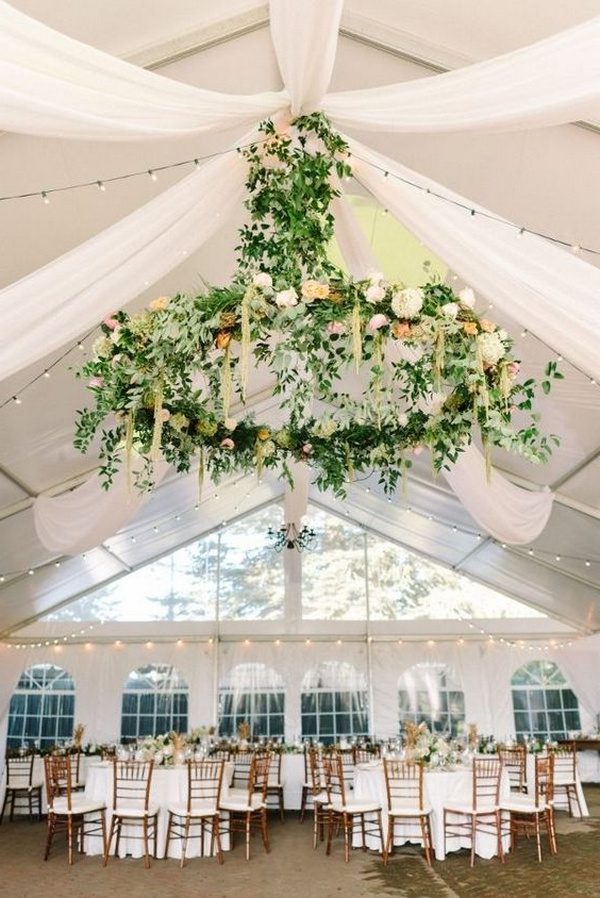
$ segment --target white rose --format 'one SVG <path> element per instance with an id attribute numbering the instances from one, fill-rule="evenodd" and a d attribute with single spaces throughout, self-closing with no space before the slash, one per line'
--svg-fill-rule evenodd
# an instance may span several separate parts
<path id="1" fill-rule="evenodd" d="M 459 304 L 452 302 L 444 304 L 441 308 L 441 310 L 446 317 L 453 319 L 457 317 L 459 310 Z"/>
<path id="2" fill-rule="evenodd" d="M 365 296 L 367 302 L 372 303 L 376 303 L 382 300 L 385 296 L 385 289 L 378 284 L 373 284 L 367 288 Z"/>
<path id="3" fill-rule="evenodd" d="M 466 287 L 459 292 L 458 296 L 462 304 L 468 308 L 473 309 L 475 305 L 476 299 L 475 295 L 473 291 L 470 287 Z"/>
<path id="4" fill-rule="evenodd" d="M 254 275 L 252 283 L 256 287 L 267 289 L 272 287 L 272 279 L 270 275 L 265 272 L 259 272 Z"/>
<path id="5" fill-rule="evenodd" d="M 400 413 L 397 418 L 397 422 L 399 426 L 403 427 L 407 426 L 408 422 L 408 415 L 405 413 Z"/>
<path id="6" fill-rule="evenodd" d="M 225 428 L 230 432 L 234 431 L 237 426 L 238 421 L 234 418 L 230 417 L 225 419 L 224 424 Z"/>
<path id="7" fill-rule="evenodd" d="M 371 271 L 367 273 L 366 278 L 370 283 L 372 285 L 379 285 L 382 280 L 384 280 L 384 274 L 378 271 Z"/>
<path id="8" fill-rule="evenodd" d="M 407 288 L 394 294 L 392 298 L 392 309 L 397 316 L 402 319 L 412 319 L 416 318 L 421 310 L 423 303 L 423 292 L 418 288 Z"/>
<path id="9" fill-rule="evenodd" d="M 494 365 L 505 355 L 505 348 L 497 332 L 491 333 L 482 333 L 478 335 L 477 340 L 480 350 L 482 359 L 485 364 Z"/>
<path id="10" fill-rule="evenodd" d="M 281 291 L 276 294 L 275 301 L 279 308 L 289 308 L 297 305 L 298 301 L 297 292 L 292 288 L 286 289 L 288 290 Z"/>

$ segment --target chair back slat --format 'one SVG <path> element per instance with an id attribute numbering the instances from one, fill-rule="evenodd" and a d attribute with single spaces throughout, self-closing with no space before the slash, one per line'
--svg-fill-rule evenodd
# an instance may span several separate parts
<path id="1" fill-rule="evenodd" d="M 271 760 L 271 753 L 267 751 L 256 751 L 252 757 L 248 782 L 249 805 L 252 805 L 252 796 L 256 794 L 260 794 L 262 802 L 266 802 L 269 780 L 269 775 Z"/>
<path id="2" fill-rule="evenodd" d="M 187 809 L 189 813 L 195 803 L 206 802 L 218 808 L 220 801 L 225 761 L 209 759 L 199 761 L 187 760 L 188 774 L 188 794 Z"/>
<path id="3" fill-rule="evenodd" d="M 576 742 L 564 743 L 557 747 L 551 747 L 548 752 L 553 756 L 554 762 L 553 768 L 554 778 L 556 782 L 563 781 L 575 782 L 577 771 L 577 755 Z"/>
<path id="4" fill-rule="evenodd" d="M 555 759 L 553 752 L 545 756 L 535 755 L 535 802 L 537 808 L 553 801 L 554 793 Z"/>
<path id="5" fill-rule="evenodd" d="M 7 787 L 14 789 L 27 789 L 32 785 L 35 756 L 33 752 L 29 752 L 25 755 L 13 756 L 6 756 Z"/>
<path id="6" fill-rule="evenodd" d="M 327 793 L 329 803 L 335 802 L 337 804 L 346 805 L 347 783 L 345 777 L 345 768 L 343 759 L 340 752 L 335 752 L 323 756 L 323 763 L 325 775 L 325 789 Z"/>
<path id="7" fill-rule="evenodd" d="M 281 779 L 282 755 L 280 751 L 275 751 L 270 753 L 270 760 L 268 777 L 270 786 L 281 785 Z"/>
<path id="8" fill-rule="evenodd" d="M 113 762 L 113 807 L 117 812 L 120 808 L 131 807 L 148 810 L 150 791 L 154 766 L 154 760 L 129 760 L 123 761 L 116 759 Z"/>
<path id="9" fill-rule="evenodd" d="M 423 778 L 424 774 L 423 765 L 409 761 L 385 759 L 383 761 L 388 803 L 388 809 L 400 805 L 416 807 L 422 810 L 424 806 L 424 785 Z"/>
<path id="10" fill-rule="evenodd" d="M 246 750 L 236 752 L 233 756 L 234 768 L 234 786 L 243 788 L 248 787 L 250 780 L 250 771 L 254 755 L 252 751 Z"/>
<path id="11" fill-rule="evenodd" d="M 47 800 L 49 808 L 53 807 L 55 799 L 59 797 L 66 797 L 68 811 L 72 809 L 71 797 L 73 780 L 73 771 L 71 757 L 67 755 L 46 755 L 44 758 L 45 777 Z"/>
<path id="12" fill-rule="evenodd" d="M 473 763 L 472 786 L 473 809 L 492 804 L 497 805 L 499 801 L 500 786 L 502 769 L 502 761 L 498 758 L 490 758 L 488 759 L 474 759 Z"/>
<path id="13" fill-rule="evenodd" d="M 511 788 L 515 788 L 522 793 L 526 784 L 526 749 L 524 745 L 517 745 L 519 746 L 500 748 L 498 750 L 498 755 L 502 763 L 508 774 Z"/>

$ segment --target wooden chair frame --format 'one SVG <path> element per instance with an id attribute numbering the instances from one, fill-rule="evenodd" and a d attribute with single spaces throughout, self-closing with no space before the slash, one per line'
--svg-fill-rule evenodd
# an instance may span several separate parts
<path id="1" fill-rule="evenodd" d="M 115 759 L 113 763 L 113 802 L 110 829 L 104 854 L 103 865 L 107 865 L 113 839 L 116 834 L 115 857 L 119 857 L 119 848 L 122 829 L 124 825 L 130 829 L 142 829 L 141 835 L 127 835 L 132 839 L 143 840 L 144 848 L 144 863 L 146 868 L 150 867 L 149 839 L 153 841 L 153 858 L 157 857 L 157 843 L 158 811 L 149 815 L 149 802 L 154 760 L 140 761 L 132 760 L 122 761 Z M 119 806 L 127 808 L 133 804 L 140 805 L 143 812 L 140 816 L 132 816 L 119 812 Z"/>
<path id="2" fill-rule="evenodd" d="M 181 839 L 183 843 L 180 866 L 184 867 L 189 839 L 195 837 L 191 832 L 192 827 L 200 826 L 200 831 L 197 835 L 201 841 L 201 856 L 204 856 L 205 834 L 210 834 L 210 855 L 216 854 L 218 864 L 224 864 L 224 859 L 220 836 L 220 817 L 219 810 L 225 761 L 208 759 L 200 761 L 187 760 L 187 777 L 188 781 L 186 815 L 181 815 L 170 809 L 168 820 L 164 855 L 168 858 L 168 851 L 171 839 Z M 202 812 L 195 812 L 200 801 L 209 802 L 214 805 L 214 813 Z"/>
<path id="3" fill-rule="evenodd" d="M 244 833 L 246 850 L 246 860 L 250 860 L 250 840 L 252 832 L 256 828 L 260 829 L 265 852 L 270 854 L 270 846 L 268 832 L 267 808 L 266 803 L 270 762 L 270 752 L 261 752 L 257 751 L 251 757 L 250 767 L 247 786 L 247 806 L 245 810 L 235 810 L 227 807 L 227 801 L 222 804 L 220 810 L 229 813 L 229 819 L 226 823 L 221 816 L 221 824 L 220 835 L 229 834 L 232 848 L 234 844 L 234 833 Z M 260 796 L 258 803 L 253 799 L 256 795 Z"/>
<path id="4" fill-rule="evenodd" d="M 283 784 L 281 780 L 282 751 L 271 752 L 270 758 L 269 779 L 267 790 L 267 804 L 270 796 L 276 799 L 281 822 L 285 823 L 285 812 Z"/>
<path id="5" fill-rule="evenodd" d="M 550 748 L 549 753 L 554 757 L 553 774 L 554 781 L 553 786 L 555 800 L 558 792 L 564 790 L 567 799 L 569 816 L 573 818 L 573 809 L 572 802 L 577 806 L 579 818 L 583 816 L 577 788 L 577 749 L 575 741 L 568 743 L 564 743 L 557 747 Z M 566 776 L 568 781 L 561 781 Z"/>
<path id="6" fill-rule="evenodd" d="M 433 859 L 430 811 L 425 809 L 424 796 L 424 772 L 423 765 L 408 761 L 384 759 L 383 763 L 385 776 L 388 806 L 388 830 L 384 853 L 384 864 L 387 864 L 393 849 L 396 824 L 401 823 L 406 826 L 409 821 L 418 821 L 418 831 L 415 826 L 414 836 L 423 842 L 425 858 L 428 865 L 432 866 Z M 394 808 L 401 807 L 402 802 L 417 809 L 416 814 L 394 813 Z"/>
<path id="7" fill-rule="evenodd" d="M 502 823 L 499 805 L 499 798 L 502 768 L 502 764 L 499 758 L 473 759 L 472 784 L 472 810 L 466 811 L 449 806 L 444 808 L 443 822 L 444 826 L 444 854 L 446 854 L 447 836 L 454 837 L 468 838 L 470 842 L 470 867 L 475 865 L 476 833 L 495 834 L 497 838 L 497 852 L 502 864 L 504 860 Z M 449 816 L 467 818 L 462 820 L 448 820 Z M 491 802 L 494 810 L 487 809 Z"/>
<path id="8" fill-rule="evenodd" d="M 24 755 L 14 756 L 6 755 L 6 791 L 0 814 L 0 826 L 3 820 L 6 807 L 10 802 L 9 822 L 13 822 L 15 808 L 28 807 L 30 823 L 34 818 L 34 802 L 37 806 L 37 816 L 40 821 L 42 817 L 42 784 L 33 785 L 33 777 L 35 756 L 32 751 Z"/>
<path id="9" fill-rule="evenodd" d="M 69 865 L 73 865 L 74 845 L 78 843 L 80 853 L 84 853 L 85 835 L 101 835 L 103 854 L 106 850 L 106 828 L 105 809 L 103 805 L 85 811 L 85 807 L 78 811 L 77 802 L 85 801 L 79 791 L 73 789 L 73 764 L 71 756 L 47 755 L 44 759 L 48 808 L 47 833 L 44 861 L 48 861 L 55 834 L 62 831 L 66 833 Z M 57 798 L 65 802 L 65 810 L 61 811 L 57 809 Z M 96 813 L 99 817 L 92 817 Z M 72 799 L 75 794 L 75 803 Z"/>
<path id="10" fill-rule="evenodd" d="M 351 806 L 347 802 L 347 788 L 345 780 L 345 767 L 342 753 L 338 752 L 323 758 L 326 782 L 326 790 L 328 798 L 328 805 L 325 810 L 328 818 L 328 835 L 326 853 L 331 854 L 334 829 L 338 832 L 341 826 L 344 834 L 344 854 L 346 863 L 350 861 L 350 849 L 354 832 L 355 819 L 359 819 L 362 837 L 362 850 L 367 851 L 366 839 L 367 835 L 375 835 L 379 837 L 383 855 L 385 848 L 382 825 L 381 807 L 367 811 L 353 811 Z M 375 814 L 376 818 L 374 822 L 366 820 L 366 814 Z M 337 804 L 343 810 L 336 810 Z"/>
<path id="11" fill-rule="evenodd" d="M 513 747 L 500 747 L 498 750 L 498 756 L 508 774 L 511 789 L 519 793 L 527 793 L 527 751 L 525 745 L 518 745 Z"/>
<path id="12" fill-rule="evenodd" d="M 516 850 L 519 835 L 525 835 L 527 839 L 534 834 L 536 840 L 538 862 L 542 862 L 541 835 L 541 829 L 545 828 L 551 855 L 557 855 L 557 842 L 555 825 L 553 801 L 554 797 L 554 756 L 550 754 L 546 757 L 535 756 L 535 772 L 534 795 L 535 810 L 510 810 L 510 823 L 511 853 Z"/>

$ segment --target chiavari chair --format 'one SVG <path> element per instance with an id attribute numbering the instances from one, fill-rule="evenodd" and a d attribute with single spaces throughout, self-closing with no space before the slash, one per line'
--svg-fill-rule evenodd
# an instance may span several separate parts
<path id="1" fill-rule="evenodd" d="M 303 751 L 304 777 L 302 787 L 299 822 L 303 823 L 308 802 L 312 800 L 314 792 L 314 786 L 312 778 L 311 767 L 310 753 L 313 749 L 304 744 Z"/>
<path id="2" fill-rule="evenodd" d="M 211 760 L 228 762 L 231 759 L 232 753 L 230 749 L 217 748 L 210 752 L 210 758 Z"/>
<path id="3" fill-rule="evenodd" d="M 270 760 L 269 776 L 267 790 L 267 804 L 270 796 L 272 796 L 276 799 L 281 821 L 285 822 L 284 790 L 281 776 L 282 760 L 282 751 L 275 751 L 271 753 Z"/>
<path id="4" fill-rule="evenodd" d="M 70 755 L 73 774 L 73 782 L 71 788 L 73 792 L 82 792 L 85 788 L 85 783 L 81 777 L 82 767 L 81 763 L 82 753 L 80 749 L 78 749 Z"/>
<path id="5" fill-rule="evenodd" d="M 583 816 L 577 786 L 577 751 L 575 742 L 570 743 L 564 743 L 558 747 L 551 747 L 549 751 L 553 756 L 554 760 L 553 773 L 554 798 L 556 801 L 557 793 L 564 791 L 568 805 L 569 816 L 573 817 L 573 802 L 578 808 L 578 817 Z"/>
<path id="6" fill-rule="evenodd" d="M 344 770 L 344 778 L 346 789 L 353 790 L 354 778 L 355 754 L 355 749 L 353 748 L 338 749 L 338 756 L 340 757 Z"/>
<path id="7" fill-rule="evenodd" d="M 498 755 L 509 777 L 511 791 L 515 791 L 518 793 L 523 793 L 527 792 L 527 778 L 526 774 L 527 768 L 527 753 L 525 745 L 519 745 L 512 747 L 498 747 Z"/>
<path id="8" fill-rule="evenodd" d="M 236 751 L 233 755 L 234 770 L 233 781 L 234 788 L 246 789 L 249 782 L 250 770 L 254 755 L 251 750 L 244 749 Z"/>
<path id="9" fill-rule="evenodd" d="M 34 777 L 35 756 L 32 751 L 24 755 L 12 756 L 7 754 L 6 761 L 6 791 L 0 815 L 0 825 L 2 822 L 6 807 L 10 803 L 9 821 L 13 821 L 15 809 L 21 810 L 27 807 L 30 821 L 33 821 L 34 811 L 34 804 L 36 805 L 38 820 L 41 820 L 42 808 L 42 794 L 43 782 Z"/>
<path id="10" fill-rule="evenodd" d="M 229 816 L 228 824 L 224 825 L 222 820 L 221 833 L 229 833 L 233 844 L 233 833 L 238 832 L 243 832 L 245 836 L 246 854 L 246 860 L 250 860 L 250 838 L 253 829 L 260 828 L 263 843 L 266 853 L 270 852 L 267 821 L 267 807 L 266 802 L 269 777 L 270 759 L 270 752 L 255 751 L 251 757 L 246 789 L 238 788 L 230 789 L 225 799 L 220 801 L 220 812 L 226 812 Z"/>
<path id="11" fill-rule="evenodd" d="M 499 758 L 473 759 L 471 802 L 456 802 L 444 807 L 444 854 L 448 836 L 468 839 L 470 843 L 470 866 L 474 867 L 476 848 L 476 833 L 494 834 L 497 839 L 497 854 L 504 863 L 502 840 L 501 814 L 499 804 L 502 764 Z"/>
<path id="12" fill-rule="evenodd" d="M 158 806 L 150 804 L 150 791 L 154 764 L 153 760 L 142 761 L 132 760 L 122 761 L 115 759 L 113 763 L 113 805 L 109 835 L 104 854 L 104 866 L 107 865 L 113 839 L 116 834 L 115 857 L 119 856 L 120 841 L 123 827 L 127 828 L 127 838 L 142 840 L 144 848 L 144 861 L 146 868 L 150 868 L 149 840 L 153 840 L 153 851 L 152 856 L 156 859 L 157 849 Z M 141 828 L 141 835 L 136 834 Z"/>
<path id="13" fill-rule="evenodd" d="M 385 776 L 388 806 L 388 833 L 383 855 L 386 865 L 393 849 L 396 824 L 402 825 L 408 840 L 415 837 L 422 841 L 427 864 L 432 866 L 432 842 L 430 816 L 432 809 L 424 802 L 424 770 L 422 764 L 406 761 L 384 759 L 383 763 Z M 411 823 L 415 824 L 414 831 L 407 834 L 407 828 Z"/>
<path id="14" fill-rule="evenodd" d="M 354 765 L 362 763 L 367 763 L 371 761 L 381 759 L 381 749 L 380 745 L 372 745 L 368 747 L 354 747 L 353 754 Z"/>
<path id="15" fill-rule="evenodd" d="M 325 824 L 329 822 L 329 795 L 327 787 L 326 773 L 322 754 L 315 749 L 311 747 L 308 754 L 311 788 L 311 795 L 313 803 L 313 848 L 317 849 L 318 841 L 323 841 Z"/>
<path id="16" fill-rule="evenodd" d="M 384 847 L 381 812 L 381 804 L 372 800 L 349 799 L 345 775 L 344 761 L 340 752 L 324 757 L 324 764 L 328 805 L 326 809 L 328 820 L 328 836 L 326 854 L 331 852 L 334 829 L 342 827 L 344 835 L 345 862 L 349 862 L 351 846 L 356 819 L 360 824 L 363 851 L 367 850 L 366 835 L 375 835 L 379 838 L 383 853 Z M 366 814 L 375 816 L 375 821 L 367 820 Z"/>
<path id="17" fill-rule="evenodd" d="M 44 860 L 48 860 L 56 832 L 66 831 L 69 865 L 73 865 L 73 855 L 74 845 L 79 839 L 79 849 L 82 854 L 84 850 L 84 840 L 86 835 L 101 835 L 104 852 L 106 845 L 105 803 L 92 800 L 73 790 L 75 764 L 71 756 L 47 755 L 44 759 L 48 808 L 47 827 L 47 836 Z"/>
<path id="18" fill-rule="evenodd" d="M 204 856 L 205 833 L 210 833 L 210 855 L 216 854 L 219 864 L 223 864 L 224 860 L 220 837 L 220 819 L 219 810 L 225 761 L 208 759 L 200 761 L 187 760 L 187 803 L 170 805 L 168 809 L 168 821 L 165 848 L 165 857 L 167 857 L 171 839 L 182 839 L 180 867 L 184 866 L 188 842 L 191 835 L 192 827 L 201 827 L 198 836 L 201 841 L 201 856 Z"/>
<path id="19" fill-rule="evenodd" d="M 547 835 L 551 855 L 557 854 L 557 843 L 554 816 L 554 755 L 550 753 L 547 757 L 535 756 L 535 781 L 533 794 L 523 795 L 513 795 L 508 799 L 501 802 L 501 810 L 510 813 L 511 852 L 516 849 L 518 836 L 524 834 L 527 838 L 534 833 L 536 839 L 538 862 L 542 862 L 541 837 L 542 826 Z"/>

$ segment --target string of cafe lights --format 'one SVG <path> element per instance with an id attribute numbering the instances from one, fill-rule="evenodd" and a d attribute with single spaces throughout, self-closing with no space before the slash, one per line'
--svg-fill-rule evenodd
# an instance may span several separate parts
<path id="1" fill-rule="evenodd" d="M 390 171 L 384 167 L 355 153 L 348 153 L 348 157 L 357 159 L 374 169 L 381 172 L 384 178 L 390 177 L 403 183 L 427 195 L 464 210 L 473 218 L 477 216 L 500 224 L 513 231 L 518 238 L 523 238 L 529 236 L 536 236 L 554 244 L 570 250 L 576 255 L 584 253 L 600 256 L 600 250 L 576 242 L 572 242 L 538 230 L 518 225 L 500 216 L 474 207 L 469 204 L 433 190 L 413 180 Z M 360 183 L 360 178 L 356 175 L 352 176 Z"/>

